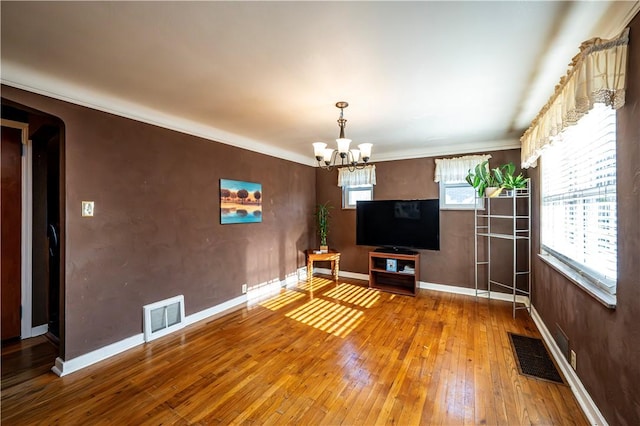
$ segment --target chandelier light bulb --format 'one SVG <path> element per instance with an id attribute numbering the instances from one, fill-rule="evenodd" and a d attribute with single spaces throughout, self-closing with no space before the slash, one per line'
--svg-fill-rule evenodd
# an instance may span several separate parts
<path id="1" fill-rule="evenodd" d="M 322 156 L 326 164 L 330 164 L 334 151 L 333 149 L 327 148 L 323 151 L 323 155 Z"/>
<path id="2" fill-rule="evenodd" d="M 341 154 L 346 154 L 349 150 L 349 146 L 351 142 L 351 140 L 346 138 L 338 138 L 340 139 L 336 139 L 336 140 L 338 147 L 338 152 Z"/>
<path id="3" fill-rule="evenodd" d="M 327 145 L 326 143 L 320 142 L 315 142 L 312 144 L 314 148 L 314 154 L 315 156 L 317 161 L 319 161 L 323 158 L 324 154 L 324 151 Z"/>
<path id="4" fill-rule="evenodd" d="M 372 143 L 364 143 L 357 145 L 360 150 L 363 161 L 367 162 L 371 156 L 372 147 Z"/>
<path id="5" fill-rule="evenodd" d="M 350 161 L 352 164 L 358 162 L 360 158 L 360 153 L 361 153 L 359 149 L 352 149 L 350 150 L 351 156 Z"/>

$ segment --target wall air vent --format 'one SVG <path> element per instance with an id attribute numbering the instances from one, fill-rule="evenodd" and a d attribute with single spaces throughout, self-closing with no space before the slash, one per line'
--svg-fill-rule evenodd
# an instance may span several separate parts
<path id="1" fill-rule="evenodd" d="M 183 328 L 185 324 L 184 320 L 185 316 L 184 301 L 184 296 L 180 295 L 168 299 L 143 306 L 143 317 L 144 336 L 145 342 L 148 342 L 177 330 Z"/>
<path id="2" fill-rule="evenodd" d="M 566 360 L 569 360 L 569 340 L 567 336 L 560 326 L 556 322 L 556 331 L 554 335 L 554 339 L 560 350 L 564 356 Z"/>

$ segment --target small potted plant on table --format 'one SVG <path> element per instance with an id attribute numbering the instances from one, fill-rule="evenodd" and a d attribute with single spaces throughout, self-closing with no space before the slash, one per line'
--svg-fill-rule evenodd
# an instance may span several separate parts
<path id="1" fill-rule="evenodd" d="M 316 216 L 317 222 L 318 232 L 320 239 L 320 253 L 328 253 L 327 237 L 329 229 L 330 208 L 332 208 L 328 201 L 323 204 L 318 204 L 317 209 Z"/>

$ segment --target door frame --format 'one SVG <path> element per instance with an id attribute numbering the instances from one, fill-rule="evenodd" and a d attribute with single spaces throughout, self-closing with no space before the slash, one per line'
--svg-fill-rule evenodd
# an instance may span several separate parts
<path id="1" fill-rule="evenodd" d="M 5 119 L 1 119 L 1 125 L 5 127 L 21 129 L 21 141 L 24 153 L 21 157 L 22 200 L 21 241 L 21 305 L 22 309 L 21 322 L 21 339 L 28 338 L 34 336 L 32 325 L 32 210 L 33 206 L 32 199 L 32 146 L 29 137 L 28 123 L 19 122 Z"/>

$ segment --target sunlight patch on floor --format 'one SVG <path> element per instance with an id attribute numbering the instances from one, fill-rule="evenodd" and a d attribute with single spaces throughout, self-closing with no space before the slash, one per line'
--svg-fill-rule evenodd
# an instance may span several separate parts
<path id="1" fill-rule="evenodd" d="M 275 311 L 286 306 L 291 303 L 296 301 L 302 298 L 306 297 L 304 293 L 299 292 L 290 290 L 285 290 L 278 296 L 262 302 L 259 304 L 262 306 L 273 311 Z"/>
<path id="2" fill-rule="evenodd" d="M 380 298 L 379 291 L 352 284 L 343 283 L 338 285 L 335 289 L 331 290 L 323 295 L 340 301 L 352 304 L 365 308 L 371 308 Z"/>
<path id="3" fill-rule="evenodd" d="M 325 278 L 316 277 L 312 277 L 311 280 L 304 282 L 298 282 L 296 288 L 300 290 L 309 291 L 316 291 L 325 287 L 328 285 L 336 283 L 333 280 Z"/>
<path id="4" fill-rule="evenodd" d="M 286 316 L 305 324 L 338 337 L 345 337 L 361 322 L 364 314 L 362 311 L 322 299 L 314 299 L 297 308 L 286 314 Z"/>

